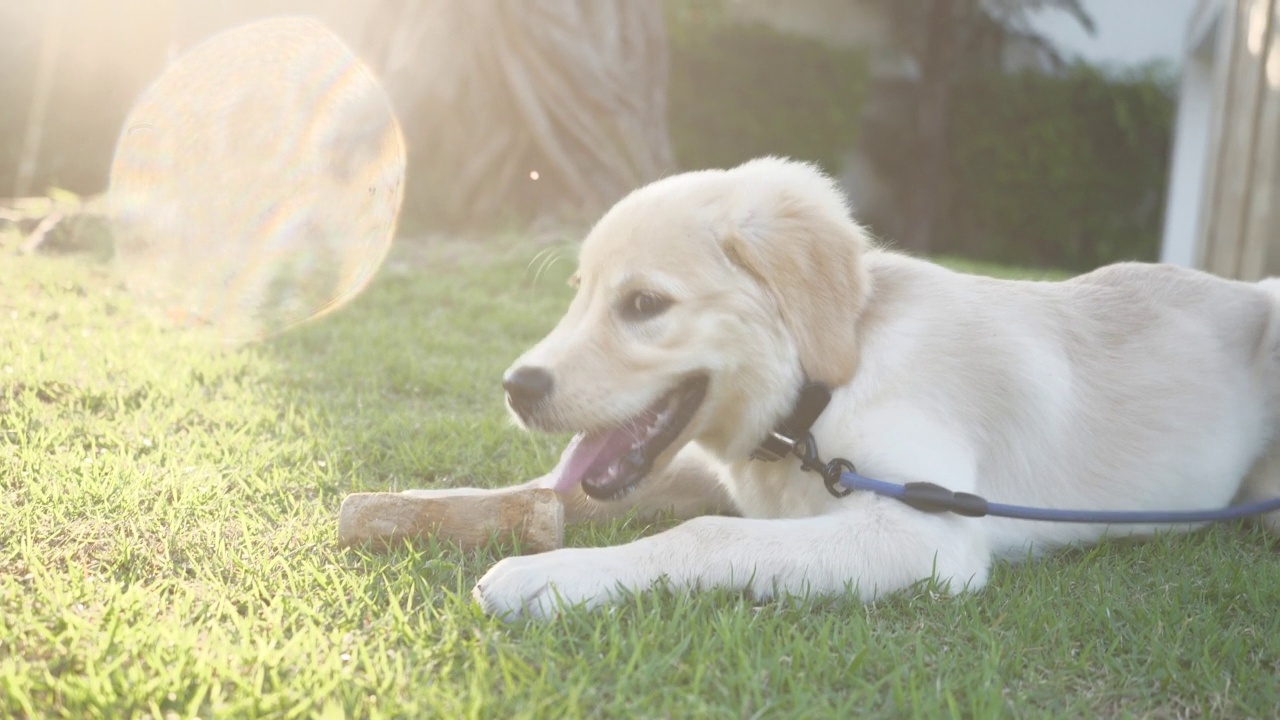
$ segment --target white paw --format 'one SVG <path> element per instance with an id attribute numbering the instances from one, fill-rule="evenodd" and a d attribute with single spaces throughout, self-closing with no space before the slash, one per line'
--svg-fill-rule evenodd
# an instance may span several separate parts
<path id="1" fill-rule="evenodd" d="M 613 601 L 627 592 L 646 589 L 648 585 L 630 553 L 615 548 L 581 548 L 563 549 L 535 555 L 506 558 L 495 565 L 482 577 L 473 589 L 472 596 L 485 612 L 505 620 L 528 618 L 544 620 L 552 618 L 563 608 L 579 607 L 590 609 Z"/>

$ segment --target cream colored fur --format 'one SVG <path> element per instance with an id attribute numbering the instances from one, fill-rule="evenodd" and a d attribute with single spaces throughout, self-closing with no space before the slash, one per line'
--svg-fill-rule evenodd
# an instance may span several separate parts
<path id="1" fill-rule="evenodd" d="M 578 491 L 566 499 L 574 518 L 610 516 L 632 508 L 673 510 L 683 516 L 730 509 L 742 517 L 698 516 L 668 531 L 617 547 L 577 548 L 502 560 L 479 581 L 473 594 L 486 611 L 506 617 L 553 615 L 563 603 L 597 606 L 663 581 L 676 590 L 732 587 L 752 594 L 853 592 L 868 600 L 932 577 L 956 591 L 983 587 L 994 558 L 1018 558 L 1100 538 L 1108 528 L 928 514 L 863 492 L 836 500 L 793 460 L 762 464 L 747 455 L 790 409 L 806 376 L 832 385 L 833 400 L 812 430 L 823 456 L 849 458 L 864 475 L 895 482 L 928 481 L 1005 502 L 1054 507 L 1108 509 L 1196 509 L 1280 494 L 1280 451 L 1275 450 L 1280 392 L 1280 281 L 1246 284 L 1167 266 L 1120 263 L 1066 282 L 1013 282 L 957 273 L 925 261 L 873 247 L 831 182 L 809 165 L 765 158 L 733 169 L 679 174 L 637 190 L 604 215 L 580 248 L 580 289 L 559 326 L 515 363 L 549 369 L 556 389 L 529 425 L 547 431 L 589 430 L 619 422 L 641 411 L 692 371 L 711 375 L 707 398 L 686 431 L 635 494 L 615 505 L 593 503 Z M 614 311 L 620 298 L 637 288 L 659 292 L 675 300 L 669 311 L 644 322 L 623 322 Z M 1159 527 L 1111 528 L 1111 532 L 1151 533 Z"/>

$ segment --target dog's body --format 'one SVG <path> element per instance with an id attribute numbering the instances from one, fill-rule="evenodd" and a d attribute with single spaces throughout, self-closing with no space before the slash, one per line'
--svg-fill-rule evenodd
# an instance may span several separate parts
<path id="1" fill-rule="evenodd" d="M 864 492 L 838 500 L 793 458 L 767 463 L 749 457 L 767 433 L 790 412 L 807 379 L 832 387 L 832 401 L 811 429 L 823 458 L 847 457 L 863 475 L 894 482 L 926 481 L 1005 502 L 1052 507 L 1104 509 L 1197 509 L 1280 495 L 1280 282 L 1242 283 L 1164 266 L 1123 263 L 1062 283 L 1005 281 L 960 274 L 923 261 L 870 247 L 829 181 L 807 165 L 765 158 L 731 170 L 681 174 L 640 189 L 605 215 L 582 247 L 579 292 L 557 329 L 516 363 L 506 380 L 510 403 L 523 422 L 536 429 L 587 433 L 541 484 L 557 487 L 578 517 L 611 515 L 634 508 L 671 510 L 682 516 L 732 510 L 743 517 L 704 516 L 624 546 L 564 550 L 500 561 L 478 584 L 474 594 L 487 611 L 505 616 L 553 614 L 561 602 L 594 606 L 663 580 L 675 588 L 735 587 L 755 594 L 855 592 L 866 600 L 934 576 L 953 590 L 983 586 L 993 557 L 1016 558 L 1098 538 L 1109 528 L 924 513 Z"/>

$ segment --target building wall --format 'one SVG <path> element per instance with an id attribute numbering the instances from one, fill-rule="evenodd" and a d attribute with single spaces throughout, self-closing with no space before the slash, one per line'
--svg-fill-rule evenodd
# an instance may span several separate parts
<path id="1" fill-rule="evenodd" d="M 1219 275 L 1250 280 L 1280 274 L 1280 0 L 1202 0 L 1202 13 L 1214 16 L 1211 50 L 1205 51 L 1205 40 L 1196 45 L 1194 20 L 1189 35 L 1189 66 L 1183 78 L 1184 92 L 1193 85 L 1180 110 L 1165 231 L 1164 260 L 1197 266 Z"/>
<path id="2" fill-rule="evenodd" d="M 1224 61 L 1226 43 L 1220 39 L 1231 31 L 1223 25 L 1232 19 L 1225 11 L 1231 0 L 1199 0 L 1185 30 L 1185 47 L 1166 201 L 1161 261 L 1185 267 L 1200 267 L 1202 200 L 1210 166 L 1210 140 L 1218 114 L 1214 110 L 1220 102 L 1229 64 Z"/>

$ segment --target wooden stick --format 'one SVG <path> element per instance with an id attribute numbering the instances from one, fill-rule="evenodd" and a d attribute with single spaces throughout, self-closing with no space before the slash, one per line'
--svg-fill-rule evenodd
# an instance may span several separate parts
<path id="1" fill-rule="evenodd" d="M 515 537 L 524 553 L 531 554 L 560 548 L 563 543 L 564 508 L 557 494 L 551 489 L 522 487 L 503 490 L 462 489 L 409 491 L 402 493 L 356 493 L 345 498 L 339 512 L 339 541 L 342 546 L 365 544 L 374 549 L 383 550 L 407 540 L 419 540 L 431 535 L 454 542 L 467 551 L 486 544 L 494 535 Z"/>

